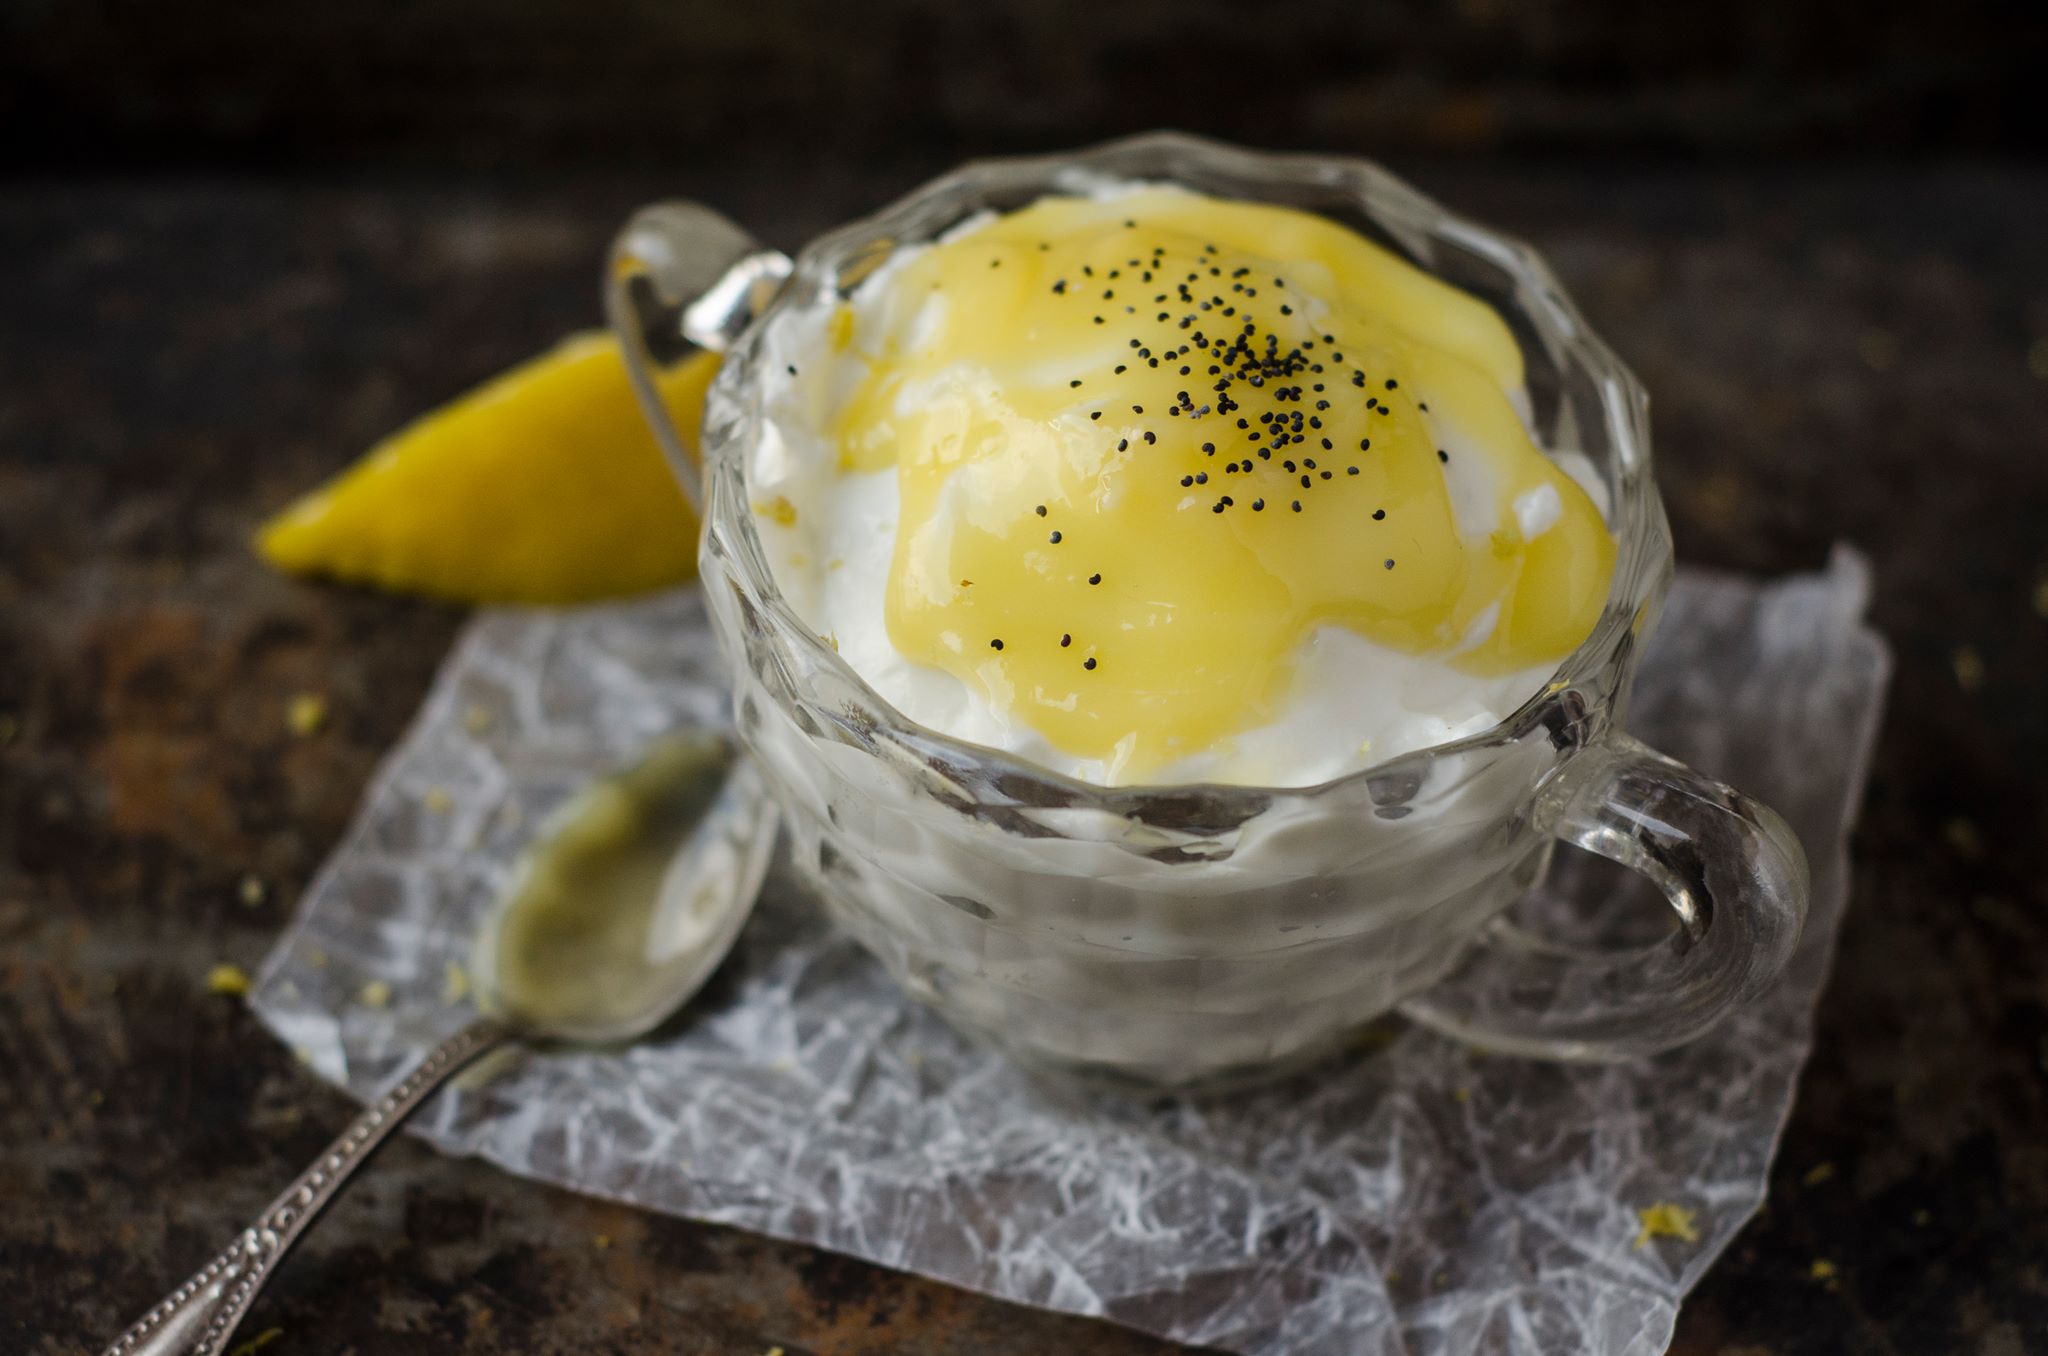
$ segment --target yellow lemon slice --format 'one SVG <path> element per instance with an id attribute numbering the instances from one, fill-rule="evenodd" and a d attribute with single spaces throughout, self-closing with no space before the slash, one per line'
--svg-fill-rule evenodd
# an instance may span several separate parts
<path id="1" fill-rule="evenodd" d="M 617 342 L 607 333 L 573 335 L 553 349 L 503 374 L 383 440 L 339 476 L 298 499 L 260 528 L 256 547 L 279 569 L 463 602 L 570 603 L 635 593 L 686 581 L 694 576 L 698 524 L 635 403 Z M 661 378 L 663 399 L 694 448 L 718 354 L 696 354 Z"/>

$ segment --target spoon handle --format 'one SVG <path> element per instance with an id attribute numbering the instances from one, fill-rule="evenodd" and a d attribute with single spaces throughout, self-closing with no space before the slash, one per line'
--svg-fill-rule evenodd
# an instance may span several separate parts
<path id="1" fill-rule="evenodd" d="M 220 1356 L 241 1320 L 281 1260 L 313 1220 L 390 1135 L 449 1078 L 478 1057 L 512 1039 L 512 1030 L 494 1021 L 480 1019 L 429 1052 L 397 1085 L 369 1107 L 232 1243 L 139 1320 L 105 1351 L 104 1356 Z"/>

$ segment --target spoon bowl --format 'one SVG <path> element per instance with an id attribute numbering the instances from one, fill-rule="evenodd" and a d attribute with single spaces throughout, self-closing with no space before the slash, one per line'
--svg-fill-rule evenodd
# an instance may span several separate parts
<path id="1" fill-rule="evenodd" d="M 720 965 L 749 914 L 774 843 L 775 812 L 754 768 L 724 731 L 694 731 L 663 737 L 632 766 L 592 782 L 562 807 L 516 866 L 512 880 L 479 931 L 473 966 L 481 1006 L 527 1036 L 589 1044 L 615 1044 L 644 1035 L 683 1006 Z"/>

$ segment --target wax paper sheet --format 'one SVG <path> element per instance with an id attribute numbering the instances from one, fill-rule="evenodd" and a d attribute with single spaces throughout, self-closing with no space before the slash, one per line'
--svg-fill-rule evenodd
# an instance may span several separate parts
<path id="1" fill-rule="evenodd" d="M 1656 1353 L 1666 1347 L 1680 1300 L 1761 1202 L 1844 905 L 1847 835 L 1882 699 L 1887 652 L 1862 622 L 1868 571 L 1842 550 L 1823 573 L 1767 583 L 1682 572 L 1639 679 L 1630 726 L 1645 739 L 1767 800 L 1801 833 L 1815 870 L 1812 910 L 1798 957 L 1770 996 L 1687 1049 L 1627 1066 L 1563 1066 L 1492 1056 L 1390 1019 L 1349 1055 L 1281 1085 L 1227 1099 L 1142 1103 L 1031 1079 L 901 996 L 866 956 L 830 929 L 778 868 L 731 961 L 682 1022 L 633 1048 L 530 1055 L 489 1080 L 444 1092 L 418 1127 L 438 1145 L 540 1180 L 822 1246 L 1030 1304 L 1102 1317 L 1189 1342 L 1254 1353 Z M 475 619 L 265 968 L 254 1001 L 263 1019 L 321 1073 L 367 1099 L 471 1014 L 464 982 L 472 926 L 541 822 L 591 774 L 621 764 L 666 729 L 721 720 L 719 665 L 694 592 L 568 611 L 490 610 Z M 1586 936 L 1657 924 L 1662 904 L 1562 850 L 1548 886 L 1524 910 Z"/>

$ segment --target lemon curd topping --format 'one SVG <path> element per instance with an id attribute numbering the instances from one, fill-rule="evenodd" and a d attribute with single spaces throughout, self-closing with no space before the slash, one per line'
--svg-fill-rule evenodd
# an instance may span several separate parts
<path id="1" fill-rule="evenodd" d="M 1614 541 L 1589 495 L 1536 448 L 1515 407 L 1523 373 L 1517 343 L 1494 311 L 1340 225 L 1304 212 L 1146 187 L 1107 198 L 1051 198 L 971 228 L 906 260 L 861 314 L 842 306 L 829 323 L 833 350 L 865 360 L 832 428 L 843 473 L 895 470 L 899 512 L 884 604 L 889 641 L 907 659 L 951 673 L 991 707 L 1063 751 L 1133 780 L 1272 719 L 1287 697 L 1303 644 L 1322 627 L 1340 626 L 1394 652 L 1431 657 L 1467 674 L 1501 675 L 1562 658 L 1591 631 L 1613 571 Z"/>

